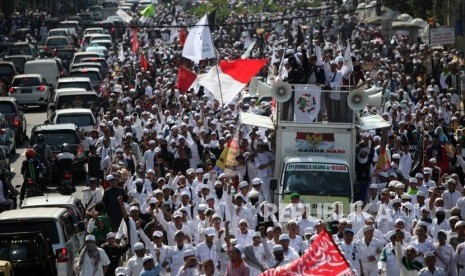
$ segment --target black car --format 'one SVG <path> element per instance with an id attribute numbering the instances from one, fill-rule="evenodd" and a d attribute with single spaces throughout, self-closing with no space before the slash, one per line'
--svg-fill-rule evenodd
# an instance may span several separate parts
<path id="1" fill-rule="evenodd" d="M 42 125 L 38 125 L 33 128 L 31 132 L 30 143 L 31 147 L 37 143 L 37 137 L 40 133 L 44 135 L 46 144 L 51 148 L 53 156 L 54 157 L 60 153 L 62 145 L 65 143 L 69 144 L 70 152 L 75 155 L 77 160 L 77 164 L 73 166 L 73 175 L 85 177 L 86 173 L 85 166 L 85 160 L 84 149 L 81 140 L 81 136 L 78 127 L 74 124 L 46 124 Z"/>
<path id="2" fill-rule="evenodd" d="M 21 107 L 19 105 L 17 101 L 14 97 L 0 97 L 0 113 L 4 115 L 6 120 L 8 121 L 13 130 L 15 134 L 16 143 L 21 144 L 27 137 L 27 127 L 26 118 Z"/>
<path id="3" fill-rule="evenodd" d="M 30 55 L 8 55 L 3 58 L 4 61 L 8 61 L 13 62 L 14 65 L 19 74 L 23 74 L 24 72 L 24 66 L 27 61 L 34 60 L 34 57 Z"/>
<path id="4" fill-rule="evenodd" d="M 18 73 L 15 66 L 13 62 L 7 61 L 4 61 L 0 62 L 0 79 L 3 81 L 7 88 L 9 88 L 11 85 L 13 79 Z"/>
<path id="5" fill-rule="evenodd" d="M 0 234 L 0 259 L 9 261 L 12 265 L 13 269 L 15 275 L 57 275 L 56 262 L 56 258 L 50 243 L 40 232 L 19 232 L 17 233 L 4 233 Z"/>

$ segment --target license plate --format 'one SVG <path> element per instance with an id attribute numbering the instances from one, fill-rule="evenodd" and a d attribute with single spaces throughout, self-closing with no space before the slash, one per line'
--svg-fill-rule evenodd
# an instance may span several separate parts
<path id="1" fill-rule="evenodd" d="M 21 93 L 32 93 L 32 89 L 21 89 Z"/>

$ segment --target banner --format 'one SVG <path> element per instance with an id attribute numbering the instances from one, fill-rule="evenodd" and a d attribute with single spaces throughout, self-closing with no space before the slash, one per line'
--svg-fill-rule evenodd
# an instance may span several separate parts
<path id="1" fill-rule="evenodd" d="M 324 229 L 318 236 L 304 255 L 300 258 L 286 265 L 264 271 L 260 276 L 269 276 L 314 275 L 327 276 L 325 275 L 338 276 L 351 276 L 355 275 L 351 269 L 348 263 L 331 237 L 328 232 Z"/>
<path id="2" fill-rule="evenodd" d="M 455 35 L 454 28 L 452 27 L 440 27 L 438 28 L 431 28 L 430 31 L 430 35 L 431 47 L 442 45 L 453 44 L 455 43 Z"/>
<path id="3" fill-rule="evenodd" d="M 194 27 L 188 33 L 182 53 L 182 56 L 193 61 L 195 63 L 199 63 L 200 60 L 207 59 L 215 57 L 215 53 L 211 36 L 210 30 L 208 26 L 207 15 L 205 15 L 202 19 L 198 21 Z"/>
<path id="4" fill-rule="evenodd" d="M 120 9 L 118 9 L 116 13 L 117 15 L 121 17 L 121 18 L 124 22 L 129 24 L 133 19 L 133 17 L 128 14 L 124 11 Z"/>
<path id="5" fill-rule="evenodd" d="M 294 122 L 308 123 L 313 122 L 317 117 L 320 110 L 321 94 L 321 90 L 320 86 L 305 84 L 307 85 L 294 85 L 295 96 L 294 99 Z"/>

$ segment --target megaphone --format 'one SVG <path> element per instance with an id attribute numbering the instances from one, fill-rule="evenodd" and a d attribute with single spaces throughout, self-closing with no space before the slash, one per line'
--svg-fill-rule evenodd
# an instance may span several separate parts
<path id="1" fill-rule="evenodd" d="M 255 96 L 257 92 L 257 85 L 258 81 L 259 81 L 257 77 L 253 77 L 250 81 L 249 86 L 249 93 L 251 96 Z"/>
<path id="2" fill-rule="evenodd" d="M 264 98 L 262 97 L 267 97 L 271 96 L 271 92 L 272 86 L 270 86 L 260 81 L 257 81 L 256 88 L 257 86 L 256 93 L 259 99 Z"/>
<path id="3" fill-rule="evenodd" d="M 288 82 L 276 81 L 271 87 L 271 96 L 278 102 L 287 102 L 292 96 L 292 87 Z"/>
<path id="4" fill-rule="evenodd" d="M 347 98 L 347 103 L 349 107 L 350 108 L 355 111 L 361 110 L 364 109 L 368 102 L 368 97 L 363 90 L 359 89 L 355 89 L 350 92 Z"/>
<path id="5" fill-rule="evenodd" d="M 370 88 L 363 91 L 368 95 L 368 96 L 373 95 L 379 92 L 381 89 L 375 86 L 373 86 Z"/>
<path id="6" fill-rule="evenodd" d="M 382 101 L 382 93 L 381 91 L 377 93 L 372 95 L 368 96 L 368 100 L 367 105 L 369 105 L 378 108 L 376 109 L 380 109 Z"/>

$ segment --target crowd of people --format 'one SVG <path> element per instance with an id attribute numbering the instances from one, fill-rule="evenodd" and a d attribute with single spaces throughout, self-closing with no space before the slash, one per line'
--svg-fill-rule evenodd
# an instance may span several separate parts
<path id="1" fill-rule="evenodd" d="M 420 39 L 414 44 L 408 44 L 408 37 L 397 35 L 388 38 L 379 27 L 365 23 L 354 14 L 345 13 L 332 5 L 318 12 L 302 10 L 280 14 L 282 20 L 273 20 L 278 14 L 264 11 L 260 14 L 231 14 L 224 24 L 215 25 L 212 35 L 220 60 L 234 60 L 241 56 L 254 39 L 255 44 L 248 58 L 269 58 L 269 65 L 258 74 L 270 83 L 279 79 L 295 84 L 317 84 L 338 92 L 344 85 L 362 82 L 383 92 L 380 106 L 368 106 L 363 112 L 379 114 L 392 125 L 387 131 L 366 131 L 358 137 L 354 182 L 357 200 L 348 214 L 337 213 L 329 218 L 314 218 L 304 210 L 287 221 L 280 221 L 268 211 L 268 203 L 273 202 L 270 186 L 276 147 L 273 131 L 241 126 L 238 117 L 239 112 L 270 108 L 255 101 L 243 103 L 240 97 L 224 106 L 203 88 L 180 91 L 176 88 L 178 66 L 183 65 L 198 73 L 206 72 L 216 61 L 206 60 L 196 64 L 182 58 L 179 32 L 157 27 L 170 25 L 174 18 L 179 25 L 196 23 L 194 19 L 184 13 L 186 7 L 160 3 L 154 16 L 140 23 L 138 13 L 117 47 L 108 56 L 109 71 L 98 92 L 105 101 L 98 115 L 99 127 L 85 136 L 88 167 L 88 187 L 82 192 L 82 202 L 86 210 L 88 236 L 77 266 L 80 275 L 256 275 L 266 270 L 290 263 L 306 252 L 314 239 L 325 229 L 330 232 L 356 275 L 465 275 L 465 219 L 465 199 L 463 187 L 465 183 L 465 134 L 462 129 L 465 124 L 462 100 L 465 95 L 465 60 L 461 49 L 432 49 Z M 322 103 L 323 121 L 345 121 L 347 93 L 334 92 Z M 225 147 L 239 131 L 240 145 L 234 175 L 226 173 L 215 165 Z M 353 71 L 343 71 L 349 57 L 344 57 L 347 38 L 351 40 Z M 136 27 L 139 48 L 134 51 L 132 31 Z M 300 195 L 296 193 L 291 195 L 293 206 L 301 204 Z M 140 59 L 143 52 L 148 64 Z"/>

